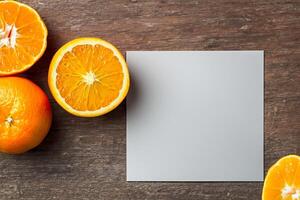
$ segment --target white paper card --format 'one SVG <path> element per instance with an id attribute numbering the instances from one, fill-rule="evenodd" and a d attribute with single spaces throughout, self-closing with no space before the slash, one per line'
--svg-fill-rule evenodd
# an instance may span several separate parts
<path id="1" fill-rule="evenodd" d="M 263 181 L 263 175 L 263 75 L 263 51 L 128 51 L 126 55 L 127 61 L 131 75 L 131 86 L 127 101 L 127 181 Z"/>

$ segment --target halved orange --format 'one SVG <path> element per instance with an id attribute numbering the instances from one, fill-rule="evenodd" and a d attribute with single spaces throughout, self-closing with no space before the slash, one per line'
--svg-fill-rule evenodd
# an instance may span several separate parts
<path id="1" fill-rule="evenodd" d="M 46 48 L 47 44 L 47 29 L 44 23 L 38 13 L 32 8 L 24 4 L 14 1 L 0 1 L 0 75 L 6 75 L 15 74 L 26 70 L 32 66 L 43 54 Z"/>
<path id="2" fill-rule="evenodd" d="M 263 190 L 262 199 L 265 200 L 300 200 L 300 157 L 296 155 L 289 155 L 282 158 L 273 165 L 269 170 L 265 179 Z"/>
<path id="3" fill-rule="evenodd" d="M 121 103 L 126 96 L 129 88 L 129 75 L 127 65 L 122 55 L 118 50 L 118 49 L 108 42 L 98 38 L 80 38 L 69 42 L 60 48 L 54 56 L 51 62 L 49 70 L 48 79 L 49 86 L 52 93 L 57 102 L 67 111 L 77 116 L 90 117 L 99 116 L 111 111 Z"/>

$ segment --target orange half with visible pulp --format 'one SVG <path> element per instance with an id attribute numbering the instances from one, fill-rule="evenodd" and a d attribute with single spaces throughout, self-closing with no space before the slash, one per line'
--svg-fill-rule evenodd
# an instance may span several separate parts
<path id="1" fill-rule="evenodd" d="M 0 76 L 9 75 L 19 73 L 24 71 L 31 67 L 43 54 L 46 48 L 47 44 L 47 29 L 44 23 L 38 13 L 32 8 L 24 4 L 20 3 L 16 1 L 0 1 Z"/>
<path id="2" fill-rule="evenodd" d="M 79 38 L 69 42 L 59 49 L 52 59 L 49 70 L 48 81 L 50 89 L 56 101 L 67 111 L 77 116 L 88 117 L 93 117 L 102 115 L 109 112 L 118 106 L 126 96 L 129 88 L 129 75 L 127 65 L 122 55 L 118 50 L 118 49 L 108 42 L 98 38 Z"/>
<path id="3" fill-rule="evenodd" d="M 300 157 L 296 155 L 289 155 L 282 158 L 273 165 L 269 170 L 265 179 L 263 190 L 262 199 L 265 200 L 300 200 Z"/>

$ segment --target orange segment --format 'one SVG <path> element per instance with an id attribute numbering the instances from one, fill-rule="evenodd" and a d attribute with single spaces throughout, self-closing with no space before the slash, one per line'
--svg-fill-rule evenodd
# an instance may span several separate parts
<path id="1" fill-rule="evenodd" d="M 300 200 L 300 157 L 295 155 L 290 155 L 281 159 L 272 166 L 268 172 L 264 183 L 263 192 L 263 200 Z"/>
<path id="2" fill-rule="evenodd" d="M 103 40 L 96 38 L 78 38 L 64 45 L 54 56 L 50 66 L 48 79 L 51 92 L 56 100 L 64 109 L 73 114 L 79 116 L 90 117 L 102 115 L 110 111 L 120 104 L 127 94 L 129 86 L 129 76 L 126 63 L 121 53 L 111 44 Z"/>
<path id="3" fill-rule="evenodd" d="M 4 21 L 5 22 L 9 24 L 13 24 L 15 21 L 19 12 L 20 7 L 16 2 L 12 1 L 3 1 L 1 2 L 0 3 L 0 12 L 1 16 Z"/>
<path id="4" fill-rule="evenodd" d="M 44 23 L 36 11 L 32 8 L 24 4 L 14 1 L 1 1 L 0 4 L 0 75 L 8 75 L 18 73 L 26 70 L 32 66 L 43 54 L 46 48 L 47 42 L 47 31 L 46 27 Z"/>

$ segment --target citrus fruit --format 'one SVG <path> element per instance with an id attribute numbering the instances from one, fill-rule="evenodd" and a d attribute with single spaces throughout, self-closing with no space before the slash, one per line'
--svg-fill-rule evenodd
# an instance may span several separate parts
<path id="1" fill-rule="evenodd" d="M 24 4 L 14 1 L 0 1 L 0 75 L 9 75 L 21 72 L 26 70 L 32 66 L 42 55 L 46 48 L 47 30 L 45 25 L 41 18 L 36 11 L 32 8 Z"/>
<path id="2" fill-rule="evenodd" d="M 127 65 L 121 53 L 110 43 L 98 38 L 79 38 L 69 42 L 63 46 L 57 51 L 52 60 L 49 68 L 48 81 L 51 92 L 58 103 L 67 111 L 77 116 L 90 117 L 100 116 L 112 110 L 119 105 L 126 96 L 129 88 L 129 75 Z"/>
<path id="3" fill-rule="evenodd" d="M 296 155 L 289 155 L 282 158 L 273 165 L 269 170 L 265 179 L 262 198 L 264 200 L 300 200 L 300 157 Z"/>
<path id="4" fill-rule="evenodd" d="M 52 117 L 51 108 L 47 96 L 39 87 L 27 79 L 18 77 L 2 77 L 0 80 L 0 152 L 15 154 L 22 153 L 36 147 L 44 138 L 47 134 L 51 124 Z"/>

